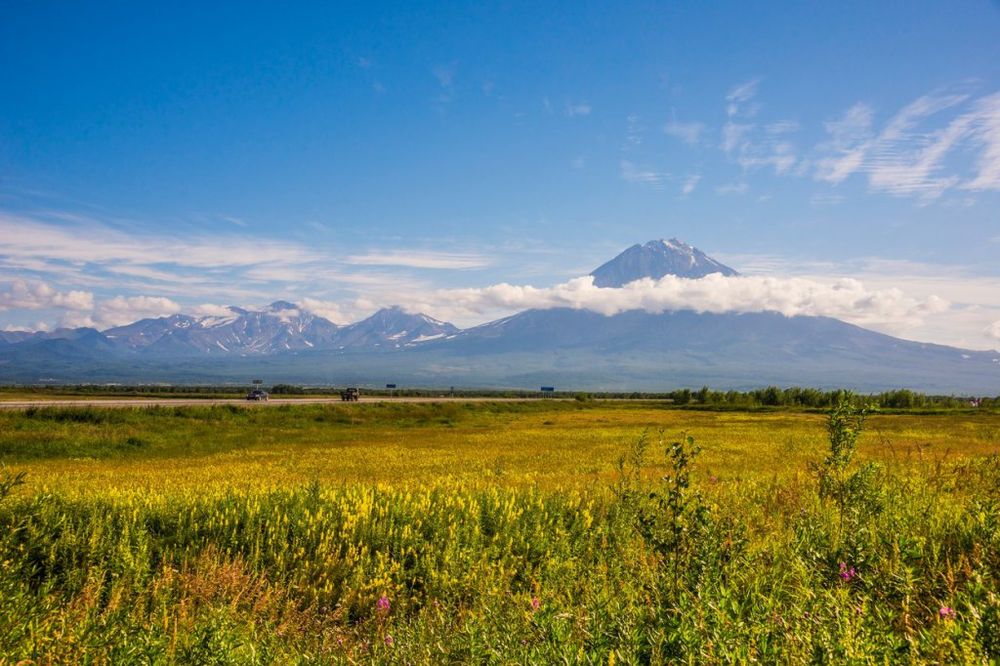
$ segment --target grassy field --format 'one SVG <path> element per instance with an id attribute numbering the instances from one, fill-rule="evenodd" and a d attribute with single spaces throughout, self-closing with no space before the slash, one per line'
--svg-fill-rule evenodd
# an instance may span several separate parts
<path id="1" fill-rule="evenodd" d="M 39 663 L 520 663 L 801 662 L 987 662 L 1000 657 L 1000 416 L 991 411 L 874 415 L 867 420 L 854 457 L 850 413 L 843 413 L 833 448 L 826 414 L 789 411 L 719 412 L 677 409 L 661 403 L 583 402 L 303 405 L 258 409 L 224 406 L 112 409 L 69 407 L 0 412 L 0 459 L 8 468 L 0 493 L 0 664 L 32 659 Z"/>

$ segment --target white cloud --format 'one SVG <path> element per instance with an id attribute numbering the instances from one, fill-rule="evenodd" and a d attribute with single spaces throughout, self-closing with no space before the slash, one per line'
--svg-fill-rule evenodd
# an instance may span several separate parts
<path id="1" fill-rule="evenodd" d="M 1000 341 L 1000 320 L 998 320 L 989 325 L 985 330 L 985 334 L 989 337 Z"/>
<path id="2" fill-rule="evenodd" d="M 716 193 L 722 195 L 741 195 L 746 194 L 749 190 L 749 185 L 745 182 L 738 182 L 740 183 L 735 183 L 720 185 L 715 188 Z"/>
<path id="3" fill-rule="evenodd" d="M 432 73 L 442 88 L 450 88 L 453 86 L 455 74 L 455 64 L 447 64 L 445 65 L 438 65 L 432 68 Z"/>
<path id="4" fill-rule="evenodd" d="M 704 123 L 698 122 L 683 122 L 671 121 L 664 126 L 663 130 L 666 134 L 683 142 L 692 145 L 697 144 L 706 127 Z"/>
<path id="5" fill-rule="evenodd" d="M 481 268 L 489 265 L 489 260 L 481 255 L 456 253 L 412 251 L 392 251 L 390 252 L 371 252 L 361 255 L 352 255 L 346 258 L 346 263 L 355 265 L 378 266 L 398 266 L 428 269 L 468 269 Z"/>
<path id="6" fill-rule="evenodd" d="M 934 118 L 969 101 L 971 96 L 962 94 L 939 94 L 922 96 L 896 113 L 878 133 L 874 132 L 873 111 L 869 106 L 859 103 L 850 108 L 842 118 L 825 124 L 829 139 L 817 147 L 822 156 L 816 163 L 815 179 L 837 184 L 856 173 L 867 175 L 870 190 L 929 201 L 956 187 L 972 191 L 1000 190 L 1000 92 L 974 100 L 967 110 L 936 127 L 928 126 Z M 967 179 L 953 170 L 948 172 L 946 158 L 961 146 L 978 151 L 974 176 Z"/>
<path id="7" fill-rule="evenodd" d="M 635 183 L 657 187 L 661 186 L 664 180 L 668 178 L 669 174 L 640 167 L 626 160 L 620 162 L 621 178 L 628 182 Z"/>
<path id="8" fill-rule="evenodd" d="M 790 173 L 800 164 L 796 149 L 789 135 L 799 130 L 799 122 L 792 120 L 779 120 L 762 126 L 746 120 L 753 118 L 760 111 L 760 104 L 747 104 L 756 96 L 759 80 L 755 79 L 734 87 L 726 97 L 727 103 L 726 111 L 728 118 L 722 129 L 721 147 L 727 157 L 746 171 L 771 167 L 778 176 Z"/>
<path id="9" fill-rule="evenodd" d="M 733 153 L 744 144 L 744 136 L 753 129 L 753 125 L 736 123 L 730 121 L 725 124 L 722 130 L 723 141 L 722 142 L 722 148 L 728 155 Z"/>
<path id="10" fill-rule="evenodd" d="M 567 116 L 572 117 L 585 116 L 589 116 L 592 110 L 591 106 L 585 102 L 578 102 L 574 103 L 567 103 L 565 112 Z"/>
<path id="11" fill-rule="evenodd" d="M 98 328 L 99 324 L 95 322 L 91 314 L 86 312 L 69 311 L 63 314 L 60 318 L 57 325 L 58 328 L 77 328 L 81 327 Z"/>
<path id="12" fill-rule="evenodd" d="M 363 287 L 368 292 L 393 291 L 403 278 L 413 286 L 423 283 L 414 276 L 402 272 L 408 268 L 468 269 L 490 266 L 492 258 L 472 252 L 373 251 L 350 257 L 320 251 L 318 244 L 311 247 L 292 241 L 224 234 L 211 236 L 177 233 L 172 236 L 145 233 L 125 233 L 88 219 L 70 224 L 49 222 L 54 214 L 42 219 L 0 212 L 0 280 L 24 279 L 29 275 L 42 282 L 66 284 L 93 289 L 99 296 L 153 294 L 188 302 L 198 299 L 213 301 L 251 302 L 262 293 L 306 293 L 322 297 Z"/>
<path id="13" fill-rule="evenodd" d="M 777 175 L 789 173 L 798 162 L 794 146 L 788 141 L 777 141 L 755 146 L 751 144 L 746 144 L 742 153 L 737 161 L 745 169 L 752 169 L 766 167 L 772 167 Z"/>
<path id="14" fill-rule="evenodd" d="M 634 113 L 627 116 L 626 147 L 641 145 L 643 140 L 642 136 L 643 128 L 640 122 L 640 117 Z"/>
<path id="15" fill-rule="evenodd" d="M 730 265 L 739 266 L 744 273 L 777 277 L 797 277 L 824 282 L 845 278 L 860 279 L 871 291 L 897 289 L 918 300 L 925 300 L 937 296 L 953 303 L 952 308 L 942 315 L 927 317 L 919 322 L 882 322 L 872 327 L 882 332 L 907 338 L 973 349 L 992 348 L 997 344 L 984 336 L 984 329 L 1000 317 L 1000 291 L 997 287 L 997 277 L 992 274 L 992 267 L 983 266 L 978 269 L 967 265 L 934 264 L 874 257 L 861 258 L 843 262 L 819 261 L 792 261 L 780 256 L 754 255 L 724 255 L 717 258 Z"/>
<path id="16" fill-rule="evenodd" d="M 701 179 L 701 174 L 694 174 L 687 177 L 684 181 L 682 187 L 682 195 L 690 195 L 695 189 Z"/>
<path id="17" fill-rule="evenodd" d="M 974 110 L 977 120 L 976 125 L 972 132 L 972 137 L 983 147 L 977 162 L 978 171 L 975 178 L 962 184 L 961 188 L 971 190 L 1000 190 L 1000 92 L 978 101 Z"/>
<path id="18" fill-rule="evenodd" d="M 820 148 L 832 154 L 817 163 L 816 179 L 838 184 L 862 166 L 867 148 L 867 143 L 872 135 L 873 111 L 867 104 L 859 103 L 847 110 L 841 119 L 823 123 L 831 139 Z"/>
<path id="19" fill-rule="evenodd" d="M 162 297 L 140 296 L 118 296 L 100 302 L 92 316 L 93 320 L 98 327 L 111 327 L 130 323 L 140 319 L 160 317 L 179 313 L 182 309 L 180 305 L 170 299 Z"/>
<path id="20" fill-rule="evenodd" d="M 738 104 L 744 103 L 755 97 L 760 81 L 759 77 L 737 85 L 730 89 L 726 97 L 727 101 Z"/>
<path id="21" fill-rule="evenodd" d="M 298 301 L 302 308 L 306 311 L 329 320 L 337 324 L 344 324 L 357 320 L 353 317 L 356 313 L 347 313 L 343 304 L 338 302 L 324 300 L 311 298 L 303 298 Z"/>
<path id="22" fill-rule="evenodd" d="M 44 282 L 31 282 L 18 279 L 12 281 L 6 291 L 0 291 L 0 312 L 8 310 L 35 310 L 49 308 L 56 308 L 72 310 L 89 310 L 94 307 L 93 293 L 76 290 L 60 292 Z"/>
<path id="23" fill-rule="evenodd" d="M 0 258 L 24 258 L 38 260 L 133 266 L 170 265 L 197 269 L 247 266 L 268 262 L 297 263 L 317 259 L 318 254 L 300 245 L 276 240 L 251 240 L 241 235 L 191 236 L 182 238 L 148 235 L 126 234 L 105 226 L 90 224 L 69 226 L 44 223 L 36 220 L 0 212 L 0 226 L 4 231 L 3 244 L 0 248 Z"/>
<path id="24" fill-rule="evenodd" d="M 810 198 L 810 204 L 816 206 L 831 206 L 841 204 L 846 198 L 842 195 L 830 193 L 815 193 Z"/>
<path id="25" fill-rule="evenodd" d="M 232 312 L 228 306 L 208 303 L 204 303 L 196 306 L 188 311 L 192 316 L 224 317 L 232 315 Z"/>
<path id="26" fill-rule="evenodd" d="M 859 280 L 843 279 L 828 282 L 799 278 L 785 278 L 750 276 L 730 277 L 714 274 L 701 279 L 689 279 L 667 276 L 659 280 L 642 279 L 620 288 L 599 288 L 594 286 L 592 276 L 580 277 L 552 287 L 540 288 L 503 283 L 483 288 L 440 290 L 422 296 L 416 295 L 410 307 L 445 318 L 496 311 L 514 311 L 531 308 L 549 308 L 562 307 L 591 310 L 607 316 L 631 310 L 642 310 L 652 313 L 686 309 L 710 313 L 774 311 L 785 315 L 830 316 L 861 324 L 892 322 L 898 324 L 920 321 L 924 316 L 945 312 L 950 304 L 934 295 L 921 300 L 910 297 L 898 289 L 869 290 Z"/>
<path id="27" fill-rule="evenodd" d="M 246 227 L 247 225 L 246 221 L 241 218 L 233 216 L 221 215 L 219 217 L 223 220 L 232 224 L 239 227 Z"/>

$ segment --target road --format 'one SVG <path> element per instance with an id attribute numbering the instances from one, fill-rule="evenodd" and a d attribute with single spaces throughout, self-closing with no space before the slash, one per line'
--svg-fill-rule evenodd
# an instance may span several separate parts
<path id="1" fill-rule="evenodd" d="M 184 406 L 233 405 L 249 407 L 270 407 L 282 405 L 321 404 L 347 404 L 337 397 L 295 398 L 272 398 L 266 402 L 253 402 L 240 398 L 206 398 L 202 399 L 182 398 L 70 398 L 63 399 L 15 400 L 6 401 L 0 400 L 0 409 L 15 410 L 42 407 L 82 407 L 127 408 L 159 406 Z M 490 397 L 403 397 L 361 396 L 359 403 L 389 402 L 424 403 L 449 402 L 523 402 L 541 400 L 568 400 L 572 398 L 512 398 Z"/>

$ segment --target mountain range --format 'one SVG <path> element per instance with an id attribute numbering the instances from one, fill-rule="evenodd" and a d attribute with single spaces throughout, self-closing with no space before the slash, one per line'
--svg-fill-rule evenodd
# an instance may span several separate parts
<path id="1" fill-rule="evenodd" d="M 176 315 L 146 319 L 101 331 L 90 328 L 62 329 L 50 332 L 0 332 L 0 383 L 73 382 L 238 382 L 257 375 L 271 382 L 380 385 L 383 381 L 408 385 L 530 388 L 545 384 L 576 390 L 657 390 L 705 384 L 720 388 L 746 388 L 768 384 L 853 387 L 863 391 L 904 387 L 933 392 L 1000 393 L 1000 354 L 902 340 L 827 317 L 787 316 L 777 313 L 699 313 L 684 309 L 657 314 L 636 310 L 608 316 L 585 310 L 562 308 L 530 310 L 467 329 L 395 307 L 382 309 L 362 321 L 341 326 L 284 300 L 258 310 L 233 306 L 209 316 Z M 738 272 L 675 238 L 634 245 L 592 272 L 597 287 L 619 287 L 642 278 L 658 279 L 668 275 L 694 279 L 715 273 L 734 277 Z"/>

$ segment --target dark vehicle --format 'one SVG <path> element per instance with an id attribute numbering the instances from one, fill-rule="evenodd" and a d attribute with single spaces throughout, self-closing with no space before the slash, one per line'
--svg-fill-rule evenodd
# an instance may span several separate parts
<path id="1" fill-rule="evenodd" d="M 260 389 L 255 389 L 246 394 L 246 400 L 251 401 L 268 401 L 269 396 L 268 393 Z"/>
<path id="2" fill-rule="evenodd" d="M 340 392 L 341 401 L 358 401 L 360 396 L 360 391 L 356 388 L 347 388 Z"/>

